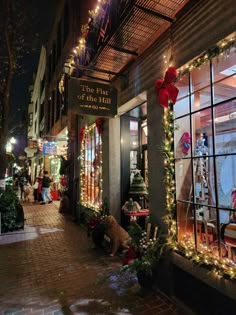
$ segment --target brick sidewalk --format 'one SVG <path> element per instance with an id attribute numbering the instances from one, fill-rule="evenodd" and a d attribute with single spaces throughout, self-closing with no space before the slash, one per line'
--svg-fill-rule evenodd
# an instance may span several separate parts
<path id="1" fill-rule="evenodd" d="M 69 217 L 60 215 L 54 204 L 46 205 L 25 205 L 24 209 L 26 219 L 24 232 L 14 232 L 9 236 L 0 235 L 0 315 L 12 314 L 21 315 L 31 314 L 40 315 L 61 315 L 66 314 L 89 315 L 136 315 L 143 314 L 159 315 L 183 314 L 163 293 L 145 296 L 141 296 L 136 277 L 126 273 L 119 273 L 119 268 L 121 264 L 119 257 L 110 258 L 103 253 L 99 253 L 92 249 L 91 240 L 87 238 L 86 230 L 72 222 Z"/>

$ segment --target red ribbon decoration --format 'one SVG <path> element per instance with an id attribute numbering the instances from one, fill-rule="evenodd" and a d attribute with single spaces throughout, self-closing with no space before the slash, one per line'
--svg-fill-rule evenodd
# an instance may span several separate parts
<path id="1" fill-rule="evenodd" d="M 166 108 L 168 108 L 168 103 L 170 99 L 173 104 L 175 104 L 178 94 L 179 90 L 172 84 L 175 80 L 177 76 L 177 72 L 175 68 L 173 67 L 169 67 L 166 72 L 165 75 L 164 80 L 159 79 L 155 81 L 155 90 L 158 96 L 158 101 L 160 105 Z"/>
<path id="2" fill-rule="evenodd" d="M 79 133 L 79 138 L 80 142 L 82 142 L 84 137 L 85 129 L 85 127 L 81 127 Z"/>
<path id="3" fill-rule="evenodd" d="M 102 128 L 104 121 L 104 119 L 102 118 L 98 118 L 98 120 L 97 118 L 95 122 L 98 132 L 98 134 L 101 135 L 102 133 Z"/>

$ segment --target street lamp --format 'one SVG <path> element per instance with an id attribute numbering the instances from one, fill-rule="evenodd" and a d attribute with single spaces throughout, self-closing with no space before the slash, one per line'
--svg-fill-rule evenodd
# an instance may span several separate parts
<path id="1" fill-rule="evenodd" d="M 10 142 L 12 144 L 16 144 L 16 139 L 13 137 L 11 137 Z"/>

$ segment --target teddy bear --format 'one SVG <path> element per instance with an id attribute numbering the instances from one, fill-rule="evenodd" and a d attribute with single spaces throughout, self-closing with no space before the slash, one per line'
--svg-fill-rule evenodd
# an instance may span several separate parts
<path id="1" fill-rule="evenodd" d="M 111 215 L 104 217 L 103 223 L 105 227 L 105 233 L 111 240 L 111 252 L 110 256 L 115 256 L 119 248 L 128 249 L 129 247 L 130 238 L 129 234 L 125 231 L 125 229 L 120 226 L 116 220 L 112 215 Z"/>

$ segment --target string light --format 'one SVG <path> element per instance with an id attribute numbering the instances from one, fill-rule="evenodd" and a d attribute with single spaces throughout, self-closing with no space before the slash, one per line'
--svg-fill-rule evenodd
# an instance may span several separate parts
<path id="1" fill-rule="evenodd" d="M 174 160 L 173 143 L 175 126 L 174 125 L 174 114 L 169 105 L 169 107 L 164 110 L 163 125 L 165 136 L 163 143 L 164 164 L 165 172 L 166 198 L 166 214 L 163 219 L 168 224 L 168 231 L 167 244 L 174 250 L 181 254 L 188 259 L 200 265 L 204 265 L 211 270 L 212 275 L 219 279 L 225 276 L 230 279 L 236 279 L 236 263 L 229 259 L 225 258 L 223 259 L 213 254 L 209 248 L 203 244 L 198 244 L 198 251 L 196 251 L 194 239 L 189 235 L 185 235 L 181 241 L 177 240 L 177 234 L 175 214 L 176 209 L 175 198 L 175 179 Z"/>
<path id="2" fill-rule="evenodd" d="M 193 70 L 200 67 L 200 66 L 213 58 L 218 56 L 219 55 L 223 56 L 225 53 L 227 56 L 231 48 L 236 48 L 236 38 L 235 36 L 228 39 L 227 38 L 221 41 L 219 44 L 212 48 L 204 52 L 202 55 L 195 59 L 191 62 L 180 68 L 178 72 L 178 81 L 185 74 L 192 71 Z"/>
<path id="3" fill-rule="evenodd" d="M 91 138 L 91 134 L 95 134 L 95 138 L 97 135 L 98 139 L 99 149 L 99 154 L 102 158 L 102 138 L 101 135 L 99 135 L 96 129 L 96 125 L 95 123 L 89 126 L 85 126 L 85 129 L 83 139 L 81 142 L 80 157 L 80 201 L 81 205 L 92 210 L 96 212 L 100 212 L 101 211 L 102 201 L 102 193 L 103 191 L 102 186 L 103 180 L 101 177 L 99 180 L 100 184 L 99 199 L 98 201 L 94 199 L 88 198 L 88 184 L 85 179 L 86 174 L 89 177 L 88 170 L 86 164 L 86 150 L 87 150 L 86 146 L 89 142 L 89 138 Z M 101 157 L 99 160 L 99 171 L 101 175 L 102 173 L 102 159 Z M 89 172 L 90 173 L 91 169 Z"/>

